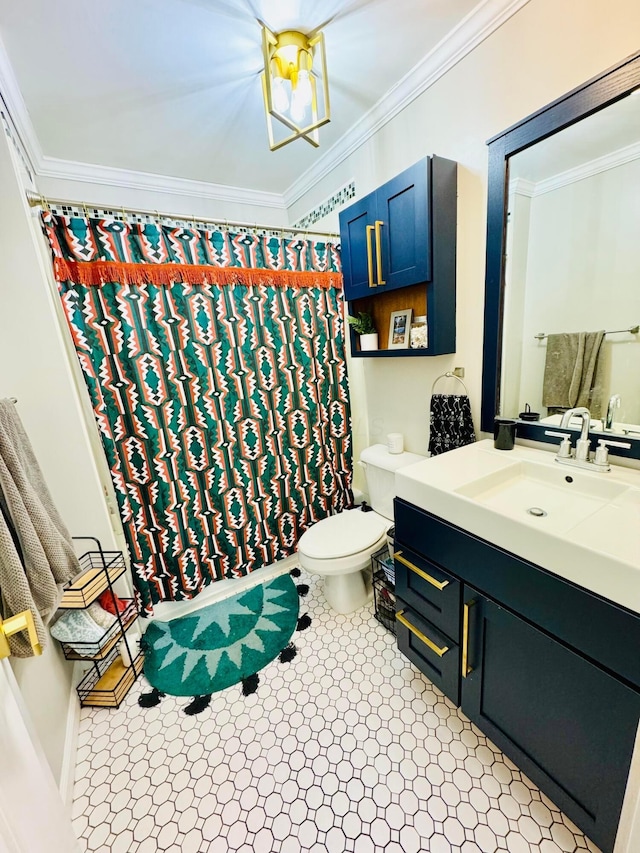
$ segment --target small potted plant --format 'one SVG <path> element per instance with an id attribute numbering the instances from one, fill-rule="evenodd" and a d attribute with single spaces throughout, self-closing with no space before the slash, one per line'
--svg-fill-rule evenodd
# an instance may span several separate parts
<path id="1" fill-rule="evenodd" d="M 348 321 L 354 330 L 360 337 L 360 350 L 365 351 L 378 350 L 378 334 L 370 314 L 366 312 L 358 312 L 357 316 L 348 316 Z"/>

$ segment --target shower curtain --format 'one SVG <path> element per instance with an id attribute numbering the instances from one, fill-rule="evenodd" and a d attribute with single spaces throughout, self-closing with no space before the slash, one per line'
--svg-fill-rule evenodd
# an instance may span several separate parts
<path id="1" fill-rule="evenodd" d="M 112 475 L 129 549 L 140 611 L 149 616 L 156 602 L 191 598 L 214 580 L 239 576 L 294 553 L 298 537 L 312 523 L 351 505 L 352 458 L 349 403 L 340 299 L 341 281 L 338 249 L 334 244 L 183 226 L 59 215 L 46 211 L 42 222 L 52 250 L 55 275 Z"/>

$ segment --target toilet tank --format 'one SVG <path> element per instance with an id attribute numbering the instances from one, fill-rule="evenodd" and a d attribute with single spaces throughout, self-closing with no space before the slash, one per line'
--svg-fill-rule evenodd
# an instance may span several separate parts
<path id="1" fill-rule="evenodd" d="M 373 510 L 393 522 L 393 501 L 395 494 L 395 471 L 407 465 L 421 461 L 426 457 L 408 452 L 397 454 L 390 454 L 385 444 L 377 444 L 363 450 L 359 459 L 364 465 L 370 504 Z"/>

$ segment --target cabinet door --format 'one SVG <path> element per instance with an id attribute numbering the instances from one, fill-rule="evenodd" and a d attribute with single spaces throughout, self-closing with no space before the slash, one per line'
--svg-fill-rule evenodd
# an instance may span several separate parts
<path id="1" fill-rule="evenodd" d="M 464 592 L 461 699 L 463 711 L 605 852 L 613 849 L 640 712 L 640 695 L 610 675 L 523 620 L 466 586 Z M 466 651 L 468 673 L 464 673 Z"/>
<path id="2" fill-rule="evenodd" d="M 376 193 L 372 193 L 340 212 L 339 216 L 340 226 L 342 266 L 344 281 L 344 297 L 349 301 L 377 292 L 372 287 L 377 281 L 376 276 L 375 234 L 373 232 L 373 226 L 376 219 Z M 369 233 L 366 226 L 371 226 Z"/>
<path id="3" fill-rule="evenodd" d="M 430 195 L 429 183 L 431 163 L 430 158 L 426 158 L 400 174 L 377 190 L 377 222 L 382 222 L 377 227 L 378 238 L 376 244 L 382 256 L 382 272 L 385 289 L 389 290 L 429 281 L 431 277 L 431 252 Z"/>

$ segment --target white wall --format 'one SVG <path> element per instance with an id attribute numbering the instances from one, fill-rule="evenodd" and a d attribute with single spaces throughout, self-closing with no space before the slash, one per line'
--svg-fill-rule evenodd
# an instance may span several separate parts
<path id="1" fill-rule="evenodd" d="M 510 192 L 508 208 L 509 214 L 506 244 L 503 343 L 503 353 L 509 353 L 508 358 L 503 358 L 501 376 L 501 414 L 511 418 L 525 409 L 520 402 L 520 379 L 522 367 L 523 329 L 525 306 L 531 199 L 527 196 Z M 532 405 L 532 410 L 537 411 L 535 403 L 525 395 L 524 401 Z"/>
<path id="2" fill-rule="evenodd" d="M 290 216 L 293 221 L 353 176 L 359 198 L 426 154 L 435 153 L 458 161 L 457 354 L 425 359 L 362 359 L 364 393 L 353 399 L 356 422 L 366 419 L 372 442 L 392 431 L 405 432 L 407 450 L 424 454 L 428 441 L 428 402 L 433 381 L 441 373 L 458 365 L 465 367 L 476 427 L 479 419 L 481 385 L 487 177 L 487 139 L 637 50 L 640 27 L 640 4 L 635 0 L 619 0 L 605 9 L 599 0 L 533 0 L 338 166 L 321 182 L 291 207 Z M 337 228 L 337 212 L 316 224 L 329 230 Z M 366 401 L 364 414 L 358 401 Z"/>
<path id="3" fill-rule="evenodd" d="M 546 341 L 536 341 L 534 335 L 541 331 L 552 333 L 602 329 L 622 329 L 640 322 L 640 247 L 637 239 L 640 216 L 640 160 L 635 160 L 530 199 L 530 220 L 526 277 L 526 305 L 522 326 L 522 374 L 520 378 L 519 405 L 528 400 L 536 411 L 547 412 L 542 406 L 542 383 L 546 354 Z M 640 396 L 638 392 L 640 372 L 640 337 L 626 334 L 605 337 L 603 354 L 606 366 L 606 380 L 603 403 L 614 393 L 622 394 L 622 407 L 616 413 L 615 420 L 640 424 Z"/>

